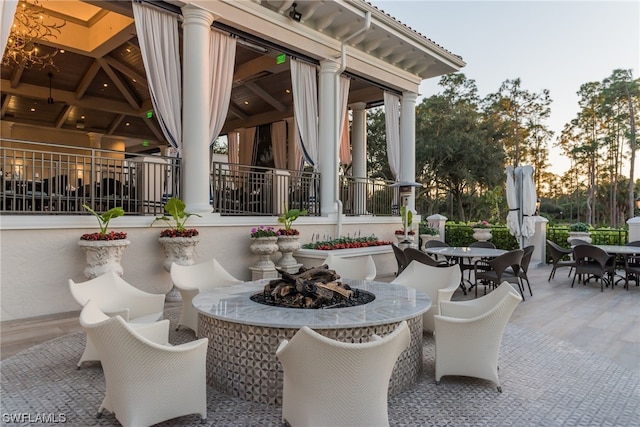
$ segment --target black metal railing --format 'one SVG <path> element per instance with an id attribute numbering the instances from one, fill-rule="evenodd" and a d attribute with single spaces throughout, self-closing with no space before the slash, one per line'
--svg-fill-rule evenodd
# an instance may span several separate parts
<path id="1" fill-rule="evenodd" d="M 212 167 L 212 195 L 214 210 L 222 215 L 280 215 L 285 208 L 307 210 L 310 215 L 320 215 L 319 187 L 320 183 L 319 174 L 312 172 L 285 170 L 236 164 L 213 162 Z"/>
<path id="2" fill-rule="evenodd" d="M 17 140 L 1 139 L 0 144 L 0 167 L 1 171 L 0 202 L 0 212 L 26 214 L 69 214 L 85 212 L 82 206 L 85 204 L 100 212 L 115 206 L 122 206 L 127 214 L 160 214 L 163 210 L 163 194 L 179 194 L 173 177 L 179 175 L 179 159 L 160 156 L 132 156 L 122 152 Z"/>
<path id="3" fill-rule="evenodd" d="M 399 215 L 399 193 L 397 187 L 389 187 L 394 182 L 376 179 L 363 178 L 359 178 L 348 176 L 341 176 L 340 196 L 343 206 L 343 213 L 352 216 L 367 215 L 384 216 Z"/>

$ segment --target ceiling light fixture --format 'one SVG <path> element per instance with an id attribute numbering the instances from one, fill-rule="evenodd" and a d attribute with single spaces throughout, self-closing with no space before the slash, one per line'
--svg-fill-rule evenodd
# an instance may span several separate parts
<path id="1" fill-rule="evenodd" d="M 292 8 L 292 9 L 289 13 L 289 17 L 295 21 L 299 22 L 301 21 L 302 13 L 296 10 L 297 3 L 293 3 Z"/>
<path id="2" fill-rule="evenodd" d="M 60 29 L 66 25 L 66 21 L 58 19 L 54 20 L 49 16 L 45 23 L 45 14 L 44 9 L 40 4 L 39 0 L 20 0 L 8 38 L 4 55 L 2 59 L 2 65 L 9 65 L 13 62 L 17 65 L 24 63 L 26 68 L 34 65 L 43 68 L 50 66 L 57 69 L 53 62 L 53 57 L 60 51 L 54 48 L 48 49 L 41 49 L 41 41 L 49 41 L 56 38 L 61 33 Z"/>

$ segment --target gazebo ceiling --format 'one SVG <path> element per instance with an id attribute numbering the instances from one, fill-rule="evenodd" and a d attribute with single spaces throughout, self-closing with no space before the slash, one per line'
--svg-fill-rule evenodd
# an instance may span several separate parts
<path id="1" fill-rule="evenodd" d="M 130 1 L 41 0 L 41 4 L 52 18 L 65 20 L 66 24 L 57 39 L 43 43 L 43 50 L 65 49 L 54 57 L 55 68 L 25 67 L 16 63 L 1 67 L 1 120 L 41 127 L 80 132 L 92 132 L 126 138 L 128 152 L 152 151 L 166 144 L 155 117 L 148 118 L 147 114 L 152 108 L 134 23 Z M 350 41 L 351 46 L 416 75 L 418 80 L 452 72 L 464 66 L 462 60 L 367 3 L 357 0 L 345 1 L 298 1 L 296 9 L 302 14 L 300 23 L 327 36 L 340 40 L 362 26 L 363 9 L 369 10 L 375 17 L 370 28 L 365 34 Z M 231 104 L 223 132 L 236 128 L 269 123 L 293 115 L 289 62 L 278 64 L 275 57 L 282 52 L 269 43 L 261 43 L 259 39 L 240 37 L 238 41 Z M 371 105 L 381 104 L 382 98 L 382 84 L 353 76 L 349 102 L 365 102 Z M 264 8 L 265 15 L 283 14 L 287 17 L 294 1 L 284 0 L 267 0 L 254 3 Z M 167 6 L 176 7 L 182 4 L 176 1 Z M 49 97 L 53 98 L 53 103 L 46 102 Z"/>

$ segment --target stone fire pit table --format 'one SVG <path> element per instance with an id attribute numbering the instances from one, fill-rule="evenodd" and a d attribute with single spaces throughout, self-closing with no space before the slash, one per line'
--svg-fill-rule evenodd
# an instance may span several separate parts
<path id="1" fill-rule="evenodd" d="M 277 405 L 282 403 L 283 371 L 275 353 L 282 340 L 291 338 L 301 327 L 305 325 L 330 338 L 345 342 L 368 342 L 372 334 L 384 336 L 392 332 L 402 320 L 407 320 L 411 333 L 411 345 L 401 354 L 394 368 L 389 387 L 389 394 L 394 395 L 416 381 L 422 372 L 422 314 L 430 308 L 431 302 L 429 295 L 407 287 L 387 283 L 359 280 L 339 279 L 354 288 L 371 292 L 376 296 L 375 300 L 367 304 L 353 307 L 325 309 L 309 309 L 287 308 L 264 305 L 250 300 L 250 296 L 263 290 L 264 286 L 270 279 L 263 279 L 199 293 L 193 300 L 193 305 L 199 312 L 199 336 L 209 338 L 207 358 L 207 383 L 221 392 L 247 400 Z"/>

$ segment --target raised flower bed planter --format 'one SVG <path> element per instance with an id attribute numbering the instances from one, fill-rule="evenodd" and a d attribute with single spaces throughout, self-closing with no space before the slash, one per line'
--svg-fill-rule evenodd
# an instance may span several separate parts
<path id="1" fill-rule="evenodd" d="M 302 263 L 305 268 L 321 265 L 327 257 L 329 253 L 345 258 L 360 257 L 371 255 L 373 257 L 378 275 L 391 275 L 395 270 L 395 260 L 390 243 L 385 245 L 354 248 L 329 250 L 307 249 L 301 249 L 296 252 L 296 258 L 298 262 Z"/>

